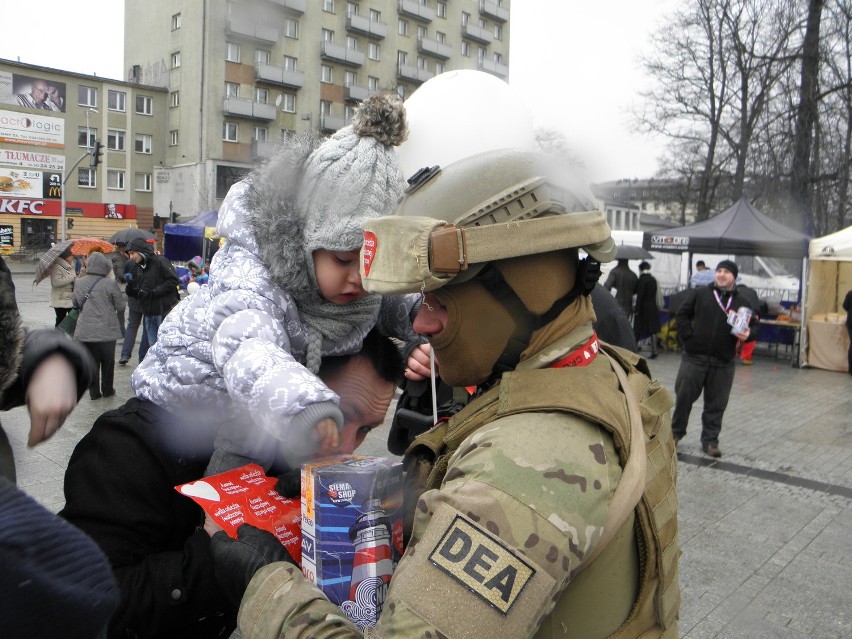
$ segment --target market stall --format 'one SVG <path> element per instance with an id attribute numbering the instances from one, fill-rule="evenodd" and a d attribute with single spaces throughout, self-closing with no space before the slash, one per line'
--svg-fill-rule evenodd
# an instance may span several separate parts
<path id="1" fill-rule="evenodd" d="M 842 303 L 847 291 L 852 290 L 852 225 L 836 233 L 812 240 L 809 245 L 809 256 L 806 283 L 803 300 L 805 329 L 802 333 L 802 365 L 842 372 L 848 372 L 847 354 L 849 346 L 849 337 L 845 325 L 846 312 L 842 308 Z"/>
<path id="2" fill-rule="evenodd" d="M 218 216 L 218 211 L 209 211 L 200 214 L 194 218 L 184 223 L 166 224 L 164 228 L 164 256 L 170 260 L 183 262 L 199 255 L 207 262 L 214 252 L 211 242 L 218 241 L 215 230 Z"/>

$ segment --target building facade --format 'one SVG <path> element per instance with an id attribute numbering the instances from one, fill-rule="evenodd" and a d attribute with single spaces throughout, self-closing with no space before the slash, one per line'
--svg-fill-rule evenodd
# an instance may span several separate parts
<path id="1" fill-rule="evenodd" d="M 592 188 L 595 195 L 606 202 L 620 203 L 621 208 L 635 207 L 634 213 L 653 215 L 676 225 L 685 225 L 695 221 L 695 212 L 694 199 L 688 191 L 688 185 L 681 181 L 669 179 L 653 178 L 649 179 L 625 179 L 596 184 Z"/>
<path id="2" fill-rule="evenodd" d="M 170 209 L 186 217 L 218 207 L 231 185 L 274 152 L 276 141 L 295 133 L 330 134 L 348 124 L 358 103 L 372 92 L 391 89 L 406 98 L 422 83 L 445 70 L 478 69 L 508 80 L 509 48 L 509 0 L 162 0 L 150 3 L 125 2 L 125 61 L 129 82 L 162 87 L 167 93 L 166 144 L 163 169 L 156 169 L 155 210 Z"/>
<path id="3" fill-rule="evenodd" d="M 48 248 L 55 240 L 89 236 L 109 238 L 116 230 L 129 226 L 152 227 L 155 166 L 163 162 L 167 91 L 163 88 L 67 72 L 0 59 L 0 252 L 11 254 Z M 101 163 L 91 167 L 91 152 L 96 140 L 102 144 Z M 63 195 L 66 213 L 65 229 L 61 223 Z"/>

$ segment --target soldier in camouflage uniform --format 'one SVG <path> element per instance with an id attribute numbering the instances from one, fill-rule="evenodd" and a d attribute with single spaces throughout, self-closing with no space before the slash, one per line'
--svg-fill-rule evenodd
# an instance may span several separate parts
<path id="1" fill-rule="evenodd" d="M 599 343 L 591 325 L 595 317 L 588 293 L 596 280 L 595 263 L 613 258 L 614 248 L 603 214 L 564 180 L 565 173 L 532 152 L 505 150 L 473 156 L 417 176 L 394 217 L 367 222 L 361 269 L 365 287 L 381 293 L 426 292 L 413 328 L 429 338 L 442 379 L 455 387 L 478 385 L 477 397 L 451 419 L 413 442 L 406 454 L 408 526 L 406 552 L 395 570 L 377 627 L 365 630 L 368 637 L 676 637 L 679 600 L 674 448 L 670 428 L 671 399 L 637 355 Z M 358 629 L 289 563 L 274 563 L 259 569 L 249 584 L 240 608 L 239 625 L 244 637 L 359 637 Z M 577 247 L 582 247 L 589 257 L 579 261 Z"/>

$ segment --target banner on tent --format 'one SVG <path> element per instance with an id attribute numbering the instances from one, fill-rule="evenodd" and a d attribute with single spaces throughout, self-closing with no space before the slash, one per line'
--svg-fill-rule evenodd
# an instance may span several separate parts
<path id="1" fill-rule="evenodd" d="M 671 250 L 683 252 L 689 250 L 689 237 L 683 237 L 668 235 L 655 235 L 657 234 L 651 236 L 650 246 L 645 248 L 652 250 Z"/>

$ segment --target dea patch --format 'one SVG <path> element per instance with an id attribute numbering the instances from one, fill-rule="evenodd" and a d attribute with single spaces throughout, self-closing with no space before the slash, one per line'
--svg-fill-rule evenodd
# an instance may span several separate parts
<path id="1" fill-rule="evenodd" d="M 510 609 L 536 571 L 498 539 L 457 515 L 428 557 L 432 563 L 505 615 Z"/>

